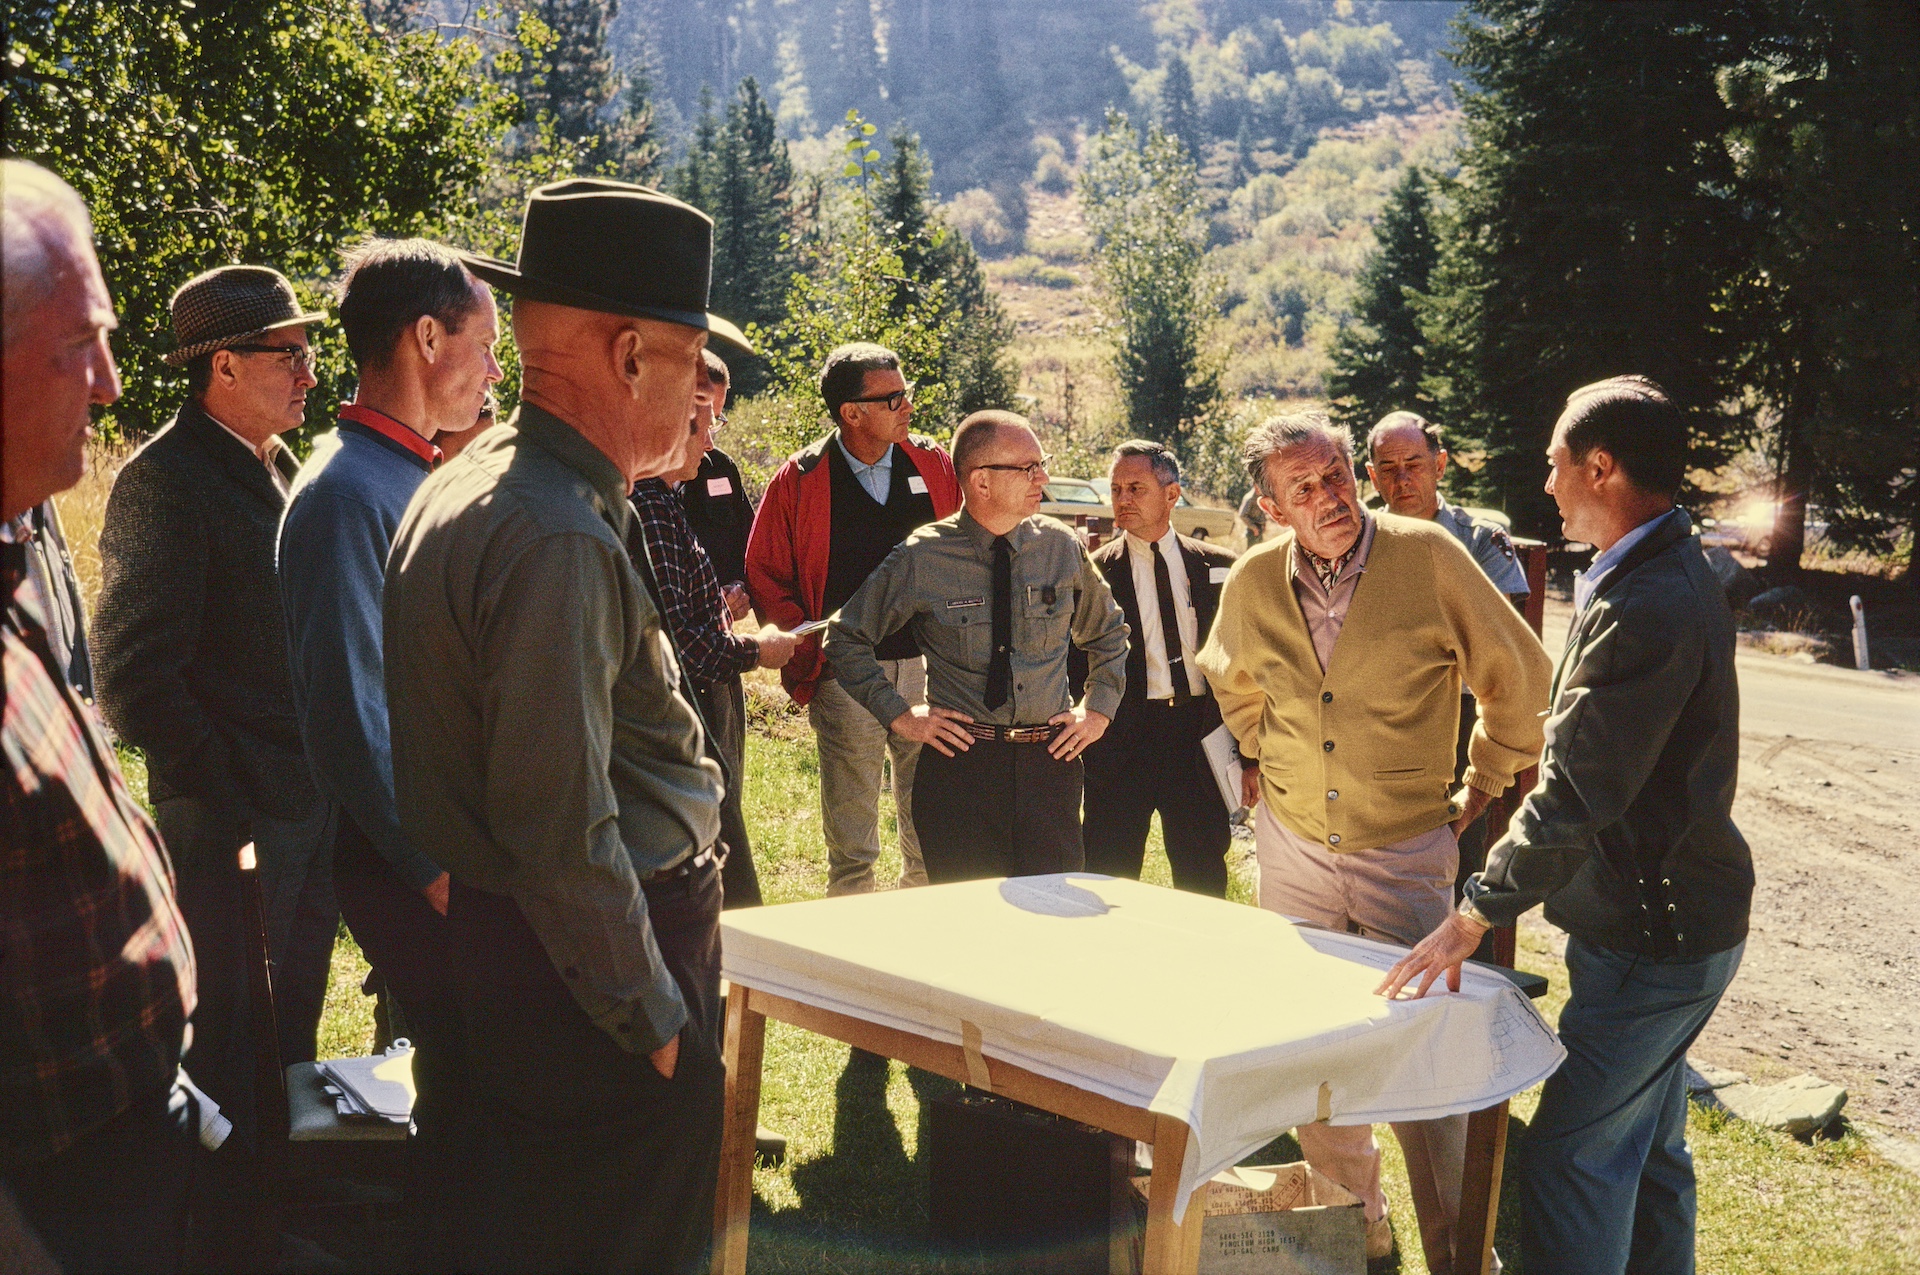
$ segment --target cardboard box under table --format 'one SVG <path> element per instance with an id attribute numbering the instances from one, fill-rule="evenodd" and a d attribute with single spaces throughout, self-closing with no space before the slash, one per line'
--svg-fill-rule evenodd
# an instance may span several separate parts
<path id="1" fill-rule="evenodd" d="M 1421 1119 L 1486 1109 L 1544 1079 L 1565 1055 L 1550 1029 L 1510 980 L 1468 969 L 1460 993 L 1388 1002 L 1372 991 L 1402 950 L 1355 937 L 1308 930 L 1258 908 L 1087 873 L 947 885 L 735 911 L 723 914 L 723 973 L 731 983 L 726 1022 L 727 1099 L 713 1266 L 716 1275 L 744 1275 L 766 1017 L 774 1018 L 1154 1146 L 1142 1264 L 1146 1275 L 1192 1273 L 1198 1262 L 1203 1210 L 1189 1206 L 1211 1177 L 1298 1124 L 1325 1118 L 1338 1125 Z M 1470 1125 L 1463 1227 L 1483 1201 L 1482 1224 L 1497 1204 L 1499 1119 Z"/>

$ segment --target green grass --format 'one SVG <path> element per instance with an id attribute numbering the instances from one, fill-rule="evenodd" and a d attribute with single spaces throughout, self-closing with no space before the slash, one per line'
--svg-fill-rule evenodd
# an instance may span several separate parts
<path id="1" fill-rule="evenodd" d="M 789 1136 L 789 1157 L 784 1167 L 757 1167 L 750 1269 L 756 1272 L 941 1272 L 966 1269 L 927 1256 L 927 1162 L 923 1153 L 922 1101 L 955 1088 L 950 1082 L 867 1056 L 854 1058 L 844 1045 L 778 1023 L 769 1025 L 761 1122 Z M 1808 1144 L 1731 1120 L 1696 1105 L 1688 1126 L 1700 1178 L 1699 1270 L 1718 1275 L 1861 1275 L 1920 1271 L 1920 1181 L 1875 1155 L 1857 1134 Z M 826 865 L 820 838 L 815 754 L 805 722 L 762 680 L 749 693 L 755 730 L 749 741 L 747 812 L 764 891 L 772 904 L 822 896 Z M 372 1000 L 359 991 L 368 966 L 343 929 L 321 1029 L 321 1057 L 367 1051 L 373 1040 Z M 1424 1273 L 1404 1167 L 1396 1142 L 1383 1128 L 1384 1181 L 1402 1244 L 1398 1271 Z M 1519 964 L 1549 977 L 1553 988 L 1541 1007 L 1555 1021 L 1566 996 L 1564 969 L 1541 930 L 1522 930 Z M 1508 1190 L 1497 1235 L 1509 1272 L 1519 1275 L 1515 1192 Z M 1252 857 L 1234 843 L 1229 897 L 1246 905 L 1253 900 Z M 884 885 L 898 879 L 899 861 L 892 813 L 883 801 L 883 852 L 877 877 Z M 1516 1172 L 1512 1156 L 1538 1101 L 1532 1090 L 1513 1101 L 1507 1181 Z M 1171 884 L 1156 826 L 1144 876 L 1149 882 Z M 1298 1157 L 1288 1138 L 1248 1162 Z M 143 793 L 145 776 L 137 755 L 126 754 L 129 779 Z"/>

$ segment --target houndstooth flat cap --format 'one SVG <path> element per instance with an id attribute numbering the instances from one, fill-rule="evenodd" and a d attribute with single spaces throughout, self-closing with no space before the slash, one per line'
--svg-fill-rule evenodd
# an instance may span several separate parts
<path id="1" fill-rule="evenodd" d="M 177 367 L 202 354 L 239 344 L 277 329 L 328 322 L 325 312 L 303 312 L 290 282 L 279 272 L 265 266 L 231 265 L 208 270 L 180 287 L 169 302 L 176 349 L 163 356 L 165 362 Z"/>

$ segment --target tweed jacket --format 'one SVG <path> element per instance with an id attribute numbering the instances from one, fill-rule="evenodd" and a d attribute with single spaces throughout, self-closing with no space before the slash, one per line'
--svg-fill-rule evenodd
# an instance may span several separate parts
<path id="1" fill-rule="evenodd" d="M 1466 896 L 1487 918 L 1504 925 L 1543 901 L 1547 920 L 1593 943 L 1645 956 L 1699 958 L 1729 949 L 1746 938 L 1755 873 L 1748 847 L 1731 818 L 1739 764 L 1739 707 L 1733 619 L 1726 599 L 1684 511 L 1673 510 L 1601 582 L 1573 623 L 1554 679 L 1539 784 L 1527 797 L 1505 836 L 1489 851 L 1487 869 L 1467 882 Z"/>
<path id="2" fill-rule="evenodd" d="M 301 818 L 317 799 L 303 749 L 290 672 L 288 641 L 275 564 L 277 534 L 286 499 L 259 459 L 191 401 L 122 468 L 109 497 L 100 542 L 103 582 L 91 636 L 98 705 L 119 737 L 147 752 L 154 801 L 187 794 L 241 816 L 252 812 L 280 818 Z M 276 457 L 289 482 L 296 466 L 284 449 Z"/>

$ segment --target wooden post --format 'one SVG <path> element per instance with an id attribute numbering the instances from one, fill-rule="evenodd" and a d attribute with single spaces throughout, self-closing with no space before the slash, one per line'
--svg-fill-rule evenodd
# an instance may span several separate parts
<path id="1" fill-rule="evenodd" d="M 1153 1143 L 1153 1166 L 1150 1182 L 1142 1267 L 1144 1275 L 1192 1275 L 1197 1271 L 1206 1204 L 1207 1183 L 1200 1184 L 1188 1203 L 1183 1223 L 1175 1224 L 1173 1214 L 1189 1138 L 1189 1127 L 1171 1116 L 1157 1115 Z"/>
<path id="2" fill-rule="evenodd" d="M 726 1072 L 723 1135 L 715 1203 L 715 1225 L 711 1275 L 745 1275 L 764 1048 L 766 1017 L 751 1006 L 752 991 L 734 982 L 728 993 L 724 1043 Z"/>
<path id="3" fill-rule="evenodd" d="M 1492 1275 L 1492 1260 L 1508 1127 L 1508 1102 L 1504 1100 L 1495 1105 L 1469 1114 L 1459 1216 L 1456 1232 L 1456 1252 L 1462 1255 L 1459 1271 Z M 1465 1255 L 1478 1253 L 1477 1261 Z"/>

